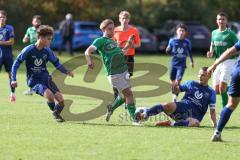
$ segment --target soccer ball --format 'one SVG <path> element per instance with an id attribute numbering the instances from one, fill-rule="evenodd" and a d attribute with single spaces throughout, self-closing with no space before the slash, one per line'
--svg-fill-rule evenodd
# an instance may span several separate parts
<path id="1" fill-rule="evenodd" d="M 142 121 L 146 121 L 148 119 L 147 115 L 146 111 L 147 113 L 147 108 L 143 107 L 138 107 L 135 112 L 135 120 L 138 122 Z"/>

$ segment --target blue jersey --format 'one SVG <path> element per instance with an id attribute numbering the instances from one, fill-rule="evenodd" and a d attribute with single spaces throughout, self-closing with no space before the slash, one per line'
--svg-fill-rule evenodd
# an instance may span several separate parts
<path id="1" fill-rule="evenodd" d="M 10 25 L 5 25 L 5 26 L 0 28 L 0 41 L 7 41 L 11 38 L 14 38 L 15 37 L 14 32 L 14 30 L 12 26 Z M 0 45 L 0 58 L 4 58 L 3 59 L 7 58 L 11 58 L 13 57 L 12 50 L 12 46 L 10 45 Z"/>
<path id="2" fill-rule="evenodd" d="M 12 81 L 16 81 L 16 74 L 19 67 L 22 62 L 25 61 L 26 67 L 27 76 L 28 84 L 31 87 L 38 83 L 44 83 L 42 84 L 48 83 L 49 75 L 49 73 L 47 69 L 47 64 L 49 60 L 57 69 L 66 74 L 68 72 L 67 71 L 59 61 L 59 60 L 55 55 L 50 48 L 46 48 L 40 49 L 42 50 L 37 49 L 35 43 L 24 48 L 21 52 L 17 57 L 13 64 L 12 71 L 11 79 Z"/>
<path id="3" fill-rule="evenodd" d="M 192 110 L 192 114 L 195 115 L 198 120 L 201 121 L 207 111 L 208 107 L 208 106 L 213 109 L 214 107 L 215 109 L 216 98 L 216 94 L 214 90 L 208 86 L 204 86 L 195 81 L 188 81 L 180 85 L 180 90 L 185 92 L 185 94 L 182 100 L 184 102 L 190 106 Z"/>
<path id="4" fill-rule="evenodd" d="M 238 52 L 240 49 L 240 40 L 234 45 Z M 236 65 L 235 63 L 235 67 L 240 68 L 240 56 L 237 60 Z"/>
<path id="5" fill-rule="evenodd" d="M 191 60 L 191 62 L 193 61 L 192 56 L 192 49 L 191 42 L 190 40 L 186 38 L 182 40 L 175 37 L 173 39 L 172 37 L 169 41 L 167 48 L 169 48 L 171 49 L 172 57 L 171 65 L 177 67 L 186 67 L 186 60 L 187 56 L 189 56 Z"/>

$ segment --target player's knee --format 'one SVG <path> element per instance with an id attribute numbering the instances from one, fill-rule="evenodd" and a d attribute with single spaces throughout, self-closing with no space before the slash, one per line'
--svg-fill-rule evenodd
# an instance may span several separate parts
<path id="1" fill-rule="evenodd" d="M 44 92 L 44 95 L 48 100 L 53 101 L 54 100 L 54 96 L 52 92 L 48 89 Z"/>
<path id="2" fill-rule="evenodd" d="M 189 125 L 187 126 L 192 127 L 199 127 L 200 126 L 200 122 L 198 120 L 194 119 L 189 119 Z"/>

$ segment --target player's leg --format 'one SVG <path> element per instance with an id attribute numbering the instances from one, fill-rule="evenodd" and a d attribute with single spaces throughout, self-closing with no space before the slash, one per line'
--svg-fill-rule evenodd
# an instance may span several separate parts
<path id="1" fill-rule="evenodd" d="M 10 80 L 11 82 L 11 70 L 13 63 L 13 58 L 10 58 L 3 60 L 3 63 L 5 67 L 5 71 L 8 73 L 9 81 L 10 88 L 11 92 L 10 97 L 10 102 L 15 102 L 16 100 L 15 92 L 15 88 L 13 87 L 12 86 Z"/>
<path id="2" fill-rule="evenodd" d="M 219 79 L 221 71 L 220 70 L 220 66 L 217 66 L 217 67 L 213 73 L 212 79 L 213 78 L 212 84 L 214 89 L 216 93 L 217 94 L 221 93 L 219 92 L 219 88 L 220 80 Z"/>
<path id="3" fill-rule="evenodd" d="M 221 93 L 222 105 L 223 107 L 227 104 L 228 100 L 227 88 L 227 84 L 230 80 L 231 79 L 231 75 L 232 69 L 235 63 L 235 60 L 234 59 L 231 59 L 227 60 L 223 62 L 222 63 L 221 67 L 221 71 L 219 79 L 220 80 L 219 89 L 220 95 Z"/>
<path id="4" fill-rule="evenodd" d="M 229 88 L 229 98 L 228 103 L 222 110 L 220 114 L 220 117 L 217 126 L 216 130 L 212 138 L 212 141 L 221 141 L 221 133 L 226 124 L 230 118 L 232 113 L 237 106 L 238 106 L 240 99 L 240 79 L 239 72 L 236 68 L 232 73 L 232 77 L 231 82 Z"/>
<path id="5" fill-rule="evenodd" d="M 178 68 L 177 71 L 176 76 L 175 85 L 180 85 L 181 81 L 185 71 L 185 68 Z M 177 98 L 179 94 L 175 94 L 176 96 L 174 102 L 178 101 L 177 100 Z"/>
<path id="6" fill-rule="evenodd" d="M 129 88 L 124 88 L 126 89 L 122 90 L 122 94 L 123 94 L 125 98 L 126 106 L 125 106 L 129 113 L 131 118 L 134 119 L 135 110 L 136 110 L 135 102 L 134 97 L 132 92 L 131 87 L 127 87 Z"/>
<path id="7" fill-rule="evenodd" d="M 62 95 L 56 84 L 52 81 L 51 76 L 48 81 L 48 87 L 54 95 L 55 105 L 53 111 L 53 115 L 57 122 L 62 122 L 66 121 L 60 116 L 62 115 L 60 115 L 64 107 L 64 100 Z"/>
<path id="8" fill-rule="evenodd" d="M 134 62 L 134 56 L 126 56 L 127 59 L 128 71 L 130 75 L 131 78 L 133 75 L 134 68 L 134 64 L 135 60 Z"/>
<path id="9" fill-rule="evenodd" d="M 177 69 L 171 65 L 170 68 L 170 73 L 171 87 L 173 88 L 174 85 L 176 85 L 176 79 Z M 175 102 L 177 97 L 177 95 L 173 93 L 172 94 L 172 101 Z"/>

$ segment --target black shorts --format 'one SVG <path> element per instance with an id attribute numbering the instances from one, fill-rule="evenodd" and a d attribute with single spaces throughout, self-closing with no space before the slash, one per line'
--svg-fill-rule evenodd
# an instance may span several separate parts
<path id="1" fill-rule="evenodd" d="M 11 57 L 9 58 L 0 58 L 0 71 L 1 71 L 3 64 L 5 68 L 6 73 L 7 72 L 11 72 L 12 64 L 13 66 L 13 58 Z"/>
<path id="2" fill-rule="evenodd" d="M 127 61 L 128 69 L 128 73 L 129 71 L 130 76 L 133 76 L 134 64 L 134 56 L 125 56 L 125 57 Z"/>

